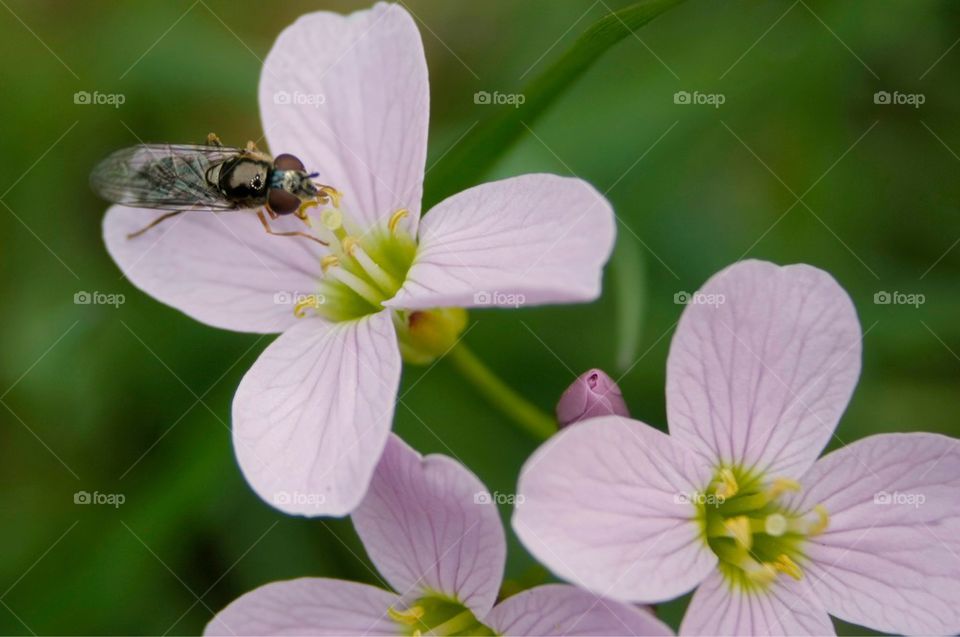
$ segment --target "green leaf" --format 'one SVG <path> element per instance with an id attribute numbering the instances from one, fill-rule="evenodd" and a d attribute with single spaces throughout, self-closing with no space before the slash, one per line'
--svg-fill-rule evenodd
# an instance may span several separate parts
<path id="1" fill-rule="evenodd" d="M 424 192 L 424 209 L 428 210 L 441 200 L 474 185 L 519 138 L 529 124 L 535 120 L 568 88 L 612 46 L 682 0 L 646 0 L 605 16 L 589 28 L 562 57 L 544 72 L 526 85 L 521 92 L 525 98 L 524 105 L 504 108 L 478 125 L 433 166 Z"/>
<path id="2" fill-rule="evenodd" d="M 640 339 L 646 306 L 646 274 L 645 265 L 635 240 L 631 236 L 621 235 L 613 255 L 611 263 L 615 309 L 616 357 L 615 361 L 616 367 L 622 374 L 635 362 Z"/>

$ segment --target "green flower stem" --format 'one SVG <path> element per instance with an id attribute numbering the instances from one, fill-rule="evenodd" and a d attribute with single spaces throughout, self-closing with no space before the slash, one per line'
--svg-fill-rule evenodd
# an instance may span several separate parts
<path id="1" fill-rule="evenodd" d="M 538 440 L 545 440 L 558 431 L 555 419 L 548 415 L 521 396 L 491 371 L 479 358 L 460 342 L 445 356 L 469 382 L 494 406 L 510 418 L 526 432 Z"/>

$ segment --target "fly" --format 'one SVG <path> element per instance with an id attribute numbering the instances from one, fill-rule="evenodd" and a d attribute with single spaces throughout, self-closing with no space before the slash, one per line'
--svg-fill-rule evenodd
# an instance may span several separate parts
<path id="1" fill-rule="evenodd" d="M 206 145 L 143 144 L 116 151 L 99 163 L 90 174 L 91 188 L 100 196 L 110 202 L 136 208 L 164 210 L 168 211 L 137 232 L 129 234 L 128 238 L 135 238 L 165 220 L 188 211 L 220 211 L 254 209 L 264 207 L 272 219 L 293 213 L 302 219 L 307 219 L 304 210 L 310 206 L 337 199 L 339 193 L 331 187 L 313 183 L 319 173 L 308 173 L 301 160 L 290 154 L 281 154 L 274 158 L 258 150 L 252 141 L 243 149 L 223 146 L 215 134 L 210 134 Z M 312 235 L 296 232 L 274 232 L 261 211 L 257 214 L 269 235 L 302 236 L 326 244 Z"/>

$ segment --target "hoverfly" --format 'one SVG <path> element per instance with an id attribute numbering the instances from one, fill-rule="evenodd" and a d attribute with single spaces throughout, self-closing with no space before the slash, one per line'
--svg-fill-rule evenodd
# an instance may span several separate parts
<path id="1" fill-rule="evenodd" d="M 253 209 L 264 206 L 272 218 L 293 213 L 303 218 L 303 207 L 313 202 L 327 200 L 337 195 L 333 188 L 315 184 L 313 180 L 319 173 L 308 173 L 300 160 L 292 154 L 282 154 L 274 158 L 258 150 L 252 141 L 243 149 L 223 146 L 215 134 L 209 134 L 206 145 L 143 144 L 115 151 L 95 167 L 90 176 L 91 187 L 100 196 L 110 202 L 136 208 L 169 210 L 140 230 L 127 236 L 134 238 L 167 219 L 187 211 L 220 211 Z M 274 232 L 260 211 L 258 217 L 269 234 L 304 236 L 319 242 L 314 236 L 295 232 Z"/>

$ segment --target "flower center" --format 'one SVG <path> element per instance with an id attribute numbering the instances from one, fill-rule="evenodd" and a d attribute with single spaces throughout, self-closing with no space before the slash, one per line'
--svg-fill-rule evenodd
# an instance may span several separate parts
<path id="1" fill-rule="evenodd" d="M 399 626 L 401 635 L 419 636 L 424 635 L 450 636 L 459 635 L 493 636 L 495 632 L 480 621 L 471 611 L 458 601 L 439 595 L 429 595 L 419 599 L 404 610 L 389 607 L 388 614 Z"/>
<path id="2" fill-rule="evenodd" d="M 334 322 L 357 319 L 384 310 L 382 303 L 395 296 L 403 284 L 416 254 L 417 242 L 399 223 L 410 213 L 404 209 L 396 211 L 385 224 L 363 229 L 353 222 L 340 208 L 341 193 L 329 188 L 323 196 L 302 206 L 297 214 L 330 250 L 321 260 L 322 276 L 315 294 L 306 295 L 294 308 L 295 316 L 302 317 L 312 311 Z M 414 311 L 394 310 L 392 314 L 404 360 L 414 364 L 427 364 L 446 353 L 456 342 L 466 325 L 466 312 L 460 308 L 439 308 Z M 311 216 L 310 208 L 318 207 L 322 203 L 332 204 Z"/>
<path id="3" fill-rule="evenodd" d="M 784 493 L 800 491 L 801 485 L 794 480 L 786 478 L 768 479 L 741 467 L 725 466 L 719 468 L 704 493 L 698 494 L 695 502 L 705 541 L 719 559 L 719 569 L 729 582 L 746 590 L 764 590 L 782 574 L 800 580 L 803 574 L 800 564 L 804 561 L 802 546 L 805 539 L 823 532 L 829 523 L 828 511 L 821 504 L 804 513 L 791 510 L 780 501 Z"/>
<path id="4" fill-rule="evenodd" d="M 330 320 L 341 321 L 359 318 L 383 310 L 382 303 L 395 295 L 400 288 L 413 261 L 416 249 L 416 240 L 399 226 L 399 222 L 408 214 L 406 210 L 396 211 L 387 224 L 364 229 L 355 224 L 339 209 L 338 197 L 331 199 L 334 206 L 323 209 L 318 215 L 312 216 L 304 209 L 302 220 L 329 244 L 330 252 L 321 259 L 323 276 L 318 286 L 318 294 L 310 296 L 294 308 L 295 315 L 302 316 L 310 309 Z"/>

